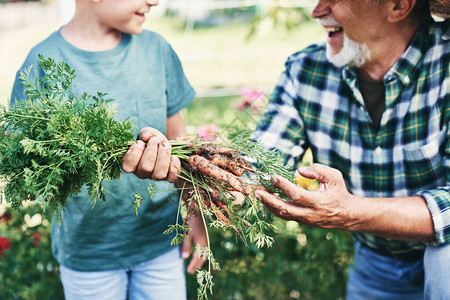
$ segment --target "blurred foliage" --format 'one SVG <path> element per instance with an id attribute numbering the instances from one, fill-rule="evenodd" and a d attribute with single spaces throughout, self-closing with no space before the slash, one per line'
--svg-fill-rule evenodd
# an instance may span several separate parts
<path id="1" fill-rule="evenodd" d="M 224 8 L 212 10 L 199 19 L 195 19 L 194 27 L 199 28 L 234 23 L 240 23 L 249 24 L 247 38 L 252 38 L 256 36 L 267 36 L 274 32 L 288 32 L 292 30 L 297 29 L 303 24 L 312 20 L 308 9 L 304 7 L 288 7 L 280 5 L 279 0 L 273 0 L 263 4 L 238 7 Z M 187 23 L 193 20 L 186 20 Z"/>
<path id="2" fill-rule="evenodd" d="M 11 248 L 3 251 L 3 255 L 0 256 L 0 299 L 25 299 L 30 300 L 51 299 L 63 299 L 62 287 L 59 277 L 59 267 L 51 252 L 50 233 L 50 227 L 51 217 L 43 211 L 39 205 L 31 204 L 19 210 L 4 206 L 0 206 L 0 236 L 8 238 Z"/>
<path id="3" fill-rule="evenodd" d="M 278 31 L 290 31 L 298 28 L 302 24 L 312 20 L 308 12 L 305 8 L 289 7 L 283 7 L 277 6 L 275 0 L 274 5 L 261 8 L 256 15 L 252 18 L 248 35 L 248 39 L 257 36 L 266 35 L 271 32 Z"/>
<path id="4" fill-rule="evenodd" d="M 259 249 L 253 246 L 246 247 L 237 241 L 232 233 L 218 230 L 210 230 L 211 246 L 214 250 L 216 260 L 221 264 L 221 271 L 214 274 L 214 281 L 215 285 L 211 299 L 260 299 L 343 299 L 345 294 L 346 269 L 350 263 L 353 244 L 350 236 L 342 232 L 300 226 L 294 222 L 286 222 L 278 219 L 272 221 L 278 228 L 278 232 L 274 235 L 275 241 L 273 247 Z M 196 299 L 196 284 L 194 276 L 188 276 L 188 299 Z"/>

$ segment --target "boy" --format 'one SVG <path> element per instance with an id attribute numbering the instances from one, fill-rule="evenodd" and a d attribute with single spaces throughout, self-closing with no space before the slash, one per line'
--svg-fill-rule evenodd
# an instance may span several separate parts
<path id="1" fill-rule="evenodd" d="M 152 182 L 161 191 L 173 190 L 171 183 L 176 180 L 178 161 L 170 155 L 170 146 L 166 138 L 173 139 L 187 134 L 179 111 L 191 102 L 195 94 L 184 75 L 179 59 L 168 43 L 156 33 L 141 30 L 150 7 L 158 5 L 158 0 L 77 0 L 75 15 L 71 21 L 32 49 L 20 70 L 33 65 L 32 77 L 43 73 L 37 66 L 38 53 L 59 61 L 64 60 L 77 71 L 74 87 L 76 95 L 85 92 L 94 95 L 98 92 L 105 92 L 118 104 L 118 118 L 131 118 L 136 120 L 136 129 L 143 128 L 137 136 L 143 141 L 137 141 L 124 158 L 123 169 L 128 174 L 123 174 L 119 181 L 108 182 L 104 185 L 108 191 L 106 203 L 99 203 L 94 208 L 90 207 L 85 189 L 71 199 L 60 224 L 52 224 L 52 246 L 54 255 L 61 266 L 61 278 L 66 299 L 127 299 L 186 299 L 184 262 L 180 255 L 180 249 L 169 246 L 172 237 L 161 234 L 168 226 L 176 222 L 178 195 L 175 191 L 157 193 L 154 198 L 143 200 L 137 217 L 132 208 L 132 195 L 136 192 L 145 195 L 149 183 L 138 178 L 150 178 L 163 181 Z M 206 246 L 206 234 L 201 219 L 192 217 L 190 221 L 191 230 L 190 236 L 182 249 L 184 259 L 190 255 L 191 242 Z M 19 101 L 24 98 L 23 87 L 16 78 L 10 102 Z M 202 267 L 203 261 L 195 254 L 187 268 L 189 274 Z"/>

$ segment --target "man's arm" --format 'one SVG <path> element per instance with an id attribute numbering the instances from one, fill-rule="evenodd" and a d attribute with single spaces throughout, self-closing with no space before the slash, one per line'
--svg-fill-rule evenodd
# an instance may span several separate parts
<path id="1" fill-rule="evenodd" d="M 435 240 L 433 224 L 432 219 L 424 198 L 418 196 L 394 198 L 364 198 L 355 196 L 349 193 L 345 185 L 342 175 L 338 170 L 323 165 L 315 164 L 309 167 L 299 169 L 299 173 L 305 177 L 318 180 L 320 184 L 318 191 L 308 191 L 279 176 L 274 176 L 273 184 L 287 195 L 292 201 L 286 201 L 275 195 L 262 191 L 257 191 L 256 194 L 271 212 L 278 217 L 287 220 L 293 220 L 300 223 L 316 227 L 340 229 L 350 231 L 357 231 L 364 232 L 387 238 L 412 241 L 425 241 L 430 242 Z"/>

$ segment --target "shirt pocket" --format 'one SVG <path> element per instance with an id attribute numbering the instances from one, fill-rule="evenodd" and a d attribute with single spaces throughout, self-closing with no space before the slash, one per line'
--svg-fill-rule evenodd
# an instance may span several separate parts
<path id="1" fill-rule="evenodd" d="M 443 160 L 444 156 L 440 151 L 441 145 L 444 141 L 445 134 L 440 134 L 427 143 L 422 145 L 413 145 L 403 148 L 406 181 L 406 185 L 409 190 L 415 190 L 417 191 L 425 189 L 435 188 L 438 186 L 445 184 L 445 177 Z"/>

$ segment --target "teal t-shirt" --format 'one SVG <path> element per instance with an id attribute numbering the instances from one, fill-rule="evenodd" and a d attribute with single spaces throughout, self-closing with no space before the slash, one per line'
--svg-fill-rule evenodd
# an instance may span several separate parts
<path id="1" fill-rule="evenodd" d="M 52 224 L 52 245 L 54 255 L 60 264 L 70 268 L 83 271 L 106 270 L 125 268 L 156 257 L 170 250 L 170 241 L 172 237 L 163 235 L 163 231 L 176 222 L 179 194 L 173 190 L 173 185 L 165 181 L 156 182 L 148 180 L 141 180 L 133 174 L 122 173 L 120 180 L 105 182 L 105 186 L 108 191 L 106 202 L 98 202 L 93 209 L 89 204 L 86 188 L 71 199 L 62 217 L 61 225 Z M 33 65 L 32 76 L 43 73 L 38 67 L 38 53 L 58 61 L 64 60 L 76 71 L 74 86 L 75 93 L 79 95 L 84 92 L 95 96 L 99 92 L 108 93 L 108 97 L 114 99 L 118 107 L 117 119 L 130 118 L 135 121 L 135 132 L 146 126 L 153 127 L 166 134 L 166 119 L 176 113 L 191 102 L 195 94 L 185 76 L 179 59 L 169 44 L 157 33 L 145 31 L 138 35 L 124 34 L 119 45 L 112 50 L 96 52 L 84 51 L 73 46 L 64 39 L 58 30 L 31 50 L 20 70 Z M 164 192 L 156 193 L 153 199 L 147 198 L 142 201 L 138 216 L 133 211 L 133 194 L 137 192 L 144 196 L 149 194 L 147 188 L 150 182 L 157 185 L 156 189 Z M 11 97 L 11 103 L 25 98 L 20 80 L 16 77 Z"/>

